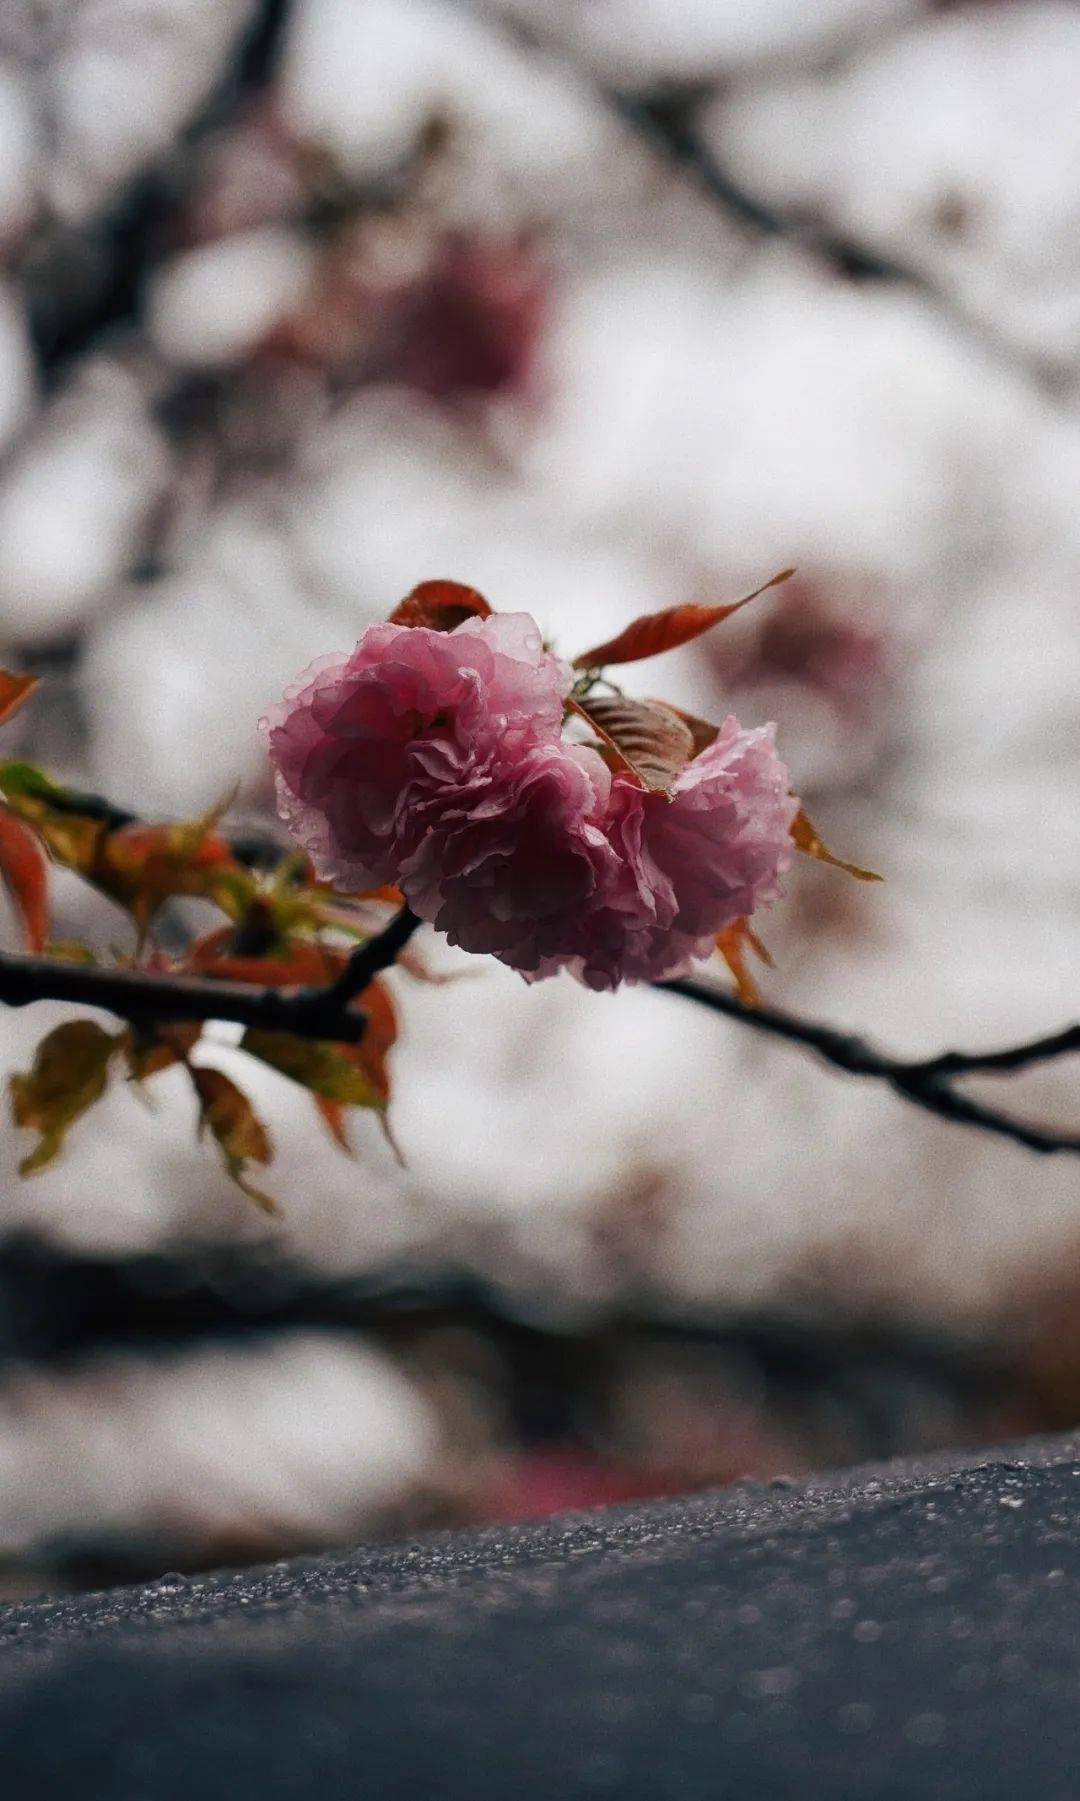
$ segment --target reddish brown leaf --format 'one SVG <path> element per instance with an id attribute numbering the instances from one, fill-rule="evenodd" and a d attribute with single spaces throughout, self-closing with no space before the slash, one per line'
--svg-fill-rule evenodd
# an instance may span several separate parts
<path id="1" fill-rule="evenodd" d="M 99 1098 L 106 1088 L 110 1060 L 121 1039 L 106 1032 L 93 1020 L 80 1019 L 65 1022 L 47 1035 L 38 1046 L 30 1072 L 12 1075 L 9 1086 L 14 1124 L 40 1133 L 39 1145 L 18 1165 L 20 1173 L 27 1176 L 44 1168 L 60 1150 L 70 1126 Z"/>
<path id="2" fill-rule="evenodd" d="M 246 1173 L 248 1163 L 269 1164 L 273 1154 L 269 1135 L 248 1099 L 232 1080 L 219 1070 L 208 1066 L 188 1066 L 200 1105 L 200 1130 L 208 1129 L 219 1145 L 228 1173 L 246 1195 L 264 1211 L 273 1214 L 278 1211 L 277 1203 L 248 1180 Z"/>
<path id="3" fill-rule="evenodd" d="M 769 968 L 774 967 L 773 959 L 745 917 L 741 917 L 722 930 L 716 937 L 717 948 L 727 964 L 733 978 L 739 999 L 747 1006 L 758 1008 L 761 1004 L 761 996 L 747 968 L 746 953 L 748 946 Z"/>
<path id="4" fill-rule="evenodd" d="M 16 674 L 0 669 L 0 723 L 4 722 L 14 714 L 38 686 L 38 678 L 24 674 Z"/>
<path id="5" fill-rule="evenodd" d="M 572 709 L 596 731 L 607 754 L 607 759 L 620 773 L 628 774 L 640 785 L 652 791 L 667 792 L 675 778 L 694 756 L 694 742 L 691 730 L 672 708 L 661 702 L 632 700 L 618 695 L 590 695 L 585 701 L 571 703 Z"/>
<path id="6" fill-rule="evenodd" d="M 44 951 L 48 936 L 47 866 L 38 838 L 32 830 L 7 809 L 0 807 L 0 875 L 19 916 L 27 949 L 38 956 Z"/>
<path id="7" fill-rule="evenodd" d="M 232 915 L 248 897 L 252 878 L 237 864 L 226 841 L 212 829 L 208 819 L 174 824 L 136 824 L 108 832 L 100 842 L 93 865 L 85 872 L 93 883 L 130 911 L 141 929 L 146 929 L 160 905 L 173 896 L 201 896 L 213 900 Z"/>
<path id="8" fill-rule="evenodd" d="M 306 940 L 296 940 L 285 949 L 265 956 L 241 956 L 230 954 L 226 948 L 235 935 L 231 927 L 225 927 L 207 935 L 189 949 L 183 961 L 184 970 L 219 979 L 276 987 L 322 985 L 332 980 L 344 965 L 345 955 Z"/>
<path id="9" fill-rule="evenodd" d="M 690 731 L 693 739 L 695 757 L 714 743 L 719 733 L 720 728 L 711 722 L 703 719 L 680 708 L 672 706 L 671 709 Z"/>
<path id="10" fill-rule="evenodd" d="M 736 602 L 718 606 L 683 604 L 638 617 L 613 638 L 581 654 L 574 659 L 574 668 L 595 669 L 611 664 L 633 662 L 664 653 L 691 641 L 721 622 L 762 594 L 788 580 L 795 572 L 790 568 L 782 571 L 760 587 Z"/>
<path id="11" fill-rule="evenodd" d="M 334 1140 L 349 1157 L 355 1153 L 347 1131 L 345 1104 L 322 1095 L 314 1095 L 315 1107 Z"/>
<path id="12" fill-rule="evenodd" d="M 387 1058 L 396 1041 L 398 1033 L 397 1014 L 389 988 L 381 979 L 375 979 L 359 998 L 359 1006 L 367 1014 L 368 1023 L 364 1036 L 358 1045 L 347 1047 L 349 1054 L 355 1057 L 383 1108 L 389 1104 L 390 1086 Z"/>
<path id="13" fill-rule="evenodd" d="M 805 811 L 801 807 L 790 827 L 790 835 L 797 849 L 805 855 L 839 869 L 861 881 L 876 882 L 882 879 L 878 874 L 838 858 L 825 846 Z"/>
<path id="14" fill-rule="evenodd" d="M 157 1073 L 186 1061 L 202 1033 L 202 1021 L 163 1025 L 150 1028 L 131 1028 L 125 1041 L 124 1050 L 131 1080 L 141 1083 Z"/>
<path id="15" fill-rule="evenodd" d="M 411 627 L 426 627 L 441 631 L 450 631 L 470 617 L 487 618 L 492 610 L 487 602 L 475 589 L 450 580 L 436 579 L 420 583 L 391 613 L 389 623 Z"/>

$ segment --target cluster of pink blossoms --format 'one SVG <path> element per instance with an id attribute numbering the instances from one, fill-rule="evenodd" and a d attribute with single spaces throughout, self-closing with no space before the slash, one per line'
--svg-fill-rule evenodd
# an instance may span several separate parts
<path id="1" fill-rule="evenodd" d="M 262 722 L 284 819 L 323 879 L 352 892 L 396 883 L 416 913 L 469 952 L 492 954 L 533 982 L 566 968 L 593 990 L 673 976 L 713 950 L 717 932 L 775 898 L 791 856 L 790 827 L 797 808 L 769 726 L 745 732 L 732 717 L 675 778 L 669 794 L 647 791 L 608 766 L 598 750 L 563 737 L 565 703 L 574 679 L 569 667 L 544 649 L 539 628 L 526 613 L 468 619 L 451 632 L 386 623 L 367 628 L 351 655 L 323 658 L 306 670 Z"/>

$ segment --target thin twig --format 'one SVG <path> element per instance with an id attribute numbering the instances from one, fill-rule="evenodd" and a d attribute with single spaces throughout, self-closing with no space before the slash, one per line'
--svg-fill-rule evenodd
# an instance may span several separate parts
<path id="1" fill-rule="evenodd" d="M 927 1059 L 907 1060 L 890 1056 L 859 1035 L 773 1009 L 749 1007 L 728 991 L 685 978 L 655 984 L 662 991 L 672 992 L 758 1030 L 808 1048 L 828 1064 L 848 1074 L 880 1080 L 902 1098 L 944 1120 L 983 1129 L 1043 1154 L 1061 1151 L 1080 1153 L 1080 1136 L 1037 1126 L 976 1100 L 953 1086 L 956 1078 L 969 1073 L 1009 1073 L 1080 1049 L 1080 1026 L 1072 1026 L 1042 1038 L 994 1052 L 948 1051 Z"/>
<path id="2" fill-rule="evenodd" d="M 349 1006 L 380 972 L 391 966 L 420 923 L 407 907 L 399 910 L 383 930 L 355 949 L 340 976 L 324 987 L 259 987 L 211 979 L 72 964 L 58 960 L 0 953 L 0 1003 L 17 1007 L 43 1000 L 65 1001 L 100 1008 L 141 1026 L 169 1021 L 222 1020 L 254 1028 L 284 1032 L 300 1037 L 354 1043 L 361 1041 L 368 1022 L 364 1013 Z"/>

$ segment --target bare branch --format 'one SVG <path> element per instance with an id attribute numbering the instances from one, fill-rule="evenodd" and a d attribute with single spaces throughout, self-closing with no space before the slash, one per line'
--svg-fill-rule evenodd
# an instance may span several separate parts
<path id="1" fill-rule="evenodd" d="M 150 1025 L 166 1021 L 217 1020 L 309 1038 L 355 1043 L 362 1039 L 367 1023 L 364 1013 L 349 1006 L 380 972 L 392 965 L 420 922 L 407 907 L 399 910 L 384 929 L 355 949 L 340 976 L 324 987 L 291 988 L 261 987 L 210 979 L 72 964 L 57 960 L 0 953 L 0 1003 L 17 1007 L 43 1000 L 66 1001 L 107 1010 L 135 1024 Z"/>
<path id="2" fill-rule="evenodd" d="M 110 970 L 0 952 L 0 1004 L 19 1006 L 50 999 L 102 1008 L 137 1024 L 211 1018 L 303 1037 L 355 1043 L 363 1037 L 365 1014 L 350 1004 L 380 971 L 392 965 L 421 922 L 406 905 L 397 912 L 382 931 L 357 948 L 335 980 L 323 987 L 285 989 L 134 970 Z M 1080 1024 L 987 1053 L 951 1049 L 924 1060 L 905 1060 L 891 1056 L 860 1035 L 771 1008 L 749 1008 L 727 989 L 685 978 L 654 984 L 659 990 L 674 993 L 764 1033 L 803 1046 L 837 1070 L 882 1082 L 901 1098 L 942 1119 L 987 1131 L 1040 1153 L 1080 1152 L 1080 1136 L 1040 1127 L 973 1098 L 954 1085 L 965 1075 L 1008 1075 L 1080 1050 Z M 232 852 L 245 862 L 271 867 L 289 854 L 287 847 L 271 836 L 230 837 Z M 136 819 L 97 794 L 71 794 L 71 810 L 118 826 Z"/>
<path id="3" fill-rule="evenodd" d="M 774 1009 L 748 1007 L 729 991 L 687 979 L 677 979 L 656 985 L 763 1032 L 806 1047 L 831 1066 L 849 1074 L 879 1080 L 904 1099 L 942 1119 L 982 1129 L 1043 1154 L 1061 1151 L 1080 1153 L 1080 1136 L 1034 1125 L 981 1102 L 954 1088 L 956 1078 L 970 1073 L 1011 1073 L 1080 1049 L 1080 1026 L 1071 1026 L 1051 1035 L 991 1053 L 948 1051 L 924 1060 L 905 1060 L 891 1056 L 860 1036 Z"/>

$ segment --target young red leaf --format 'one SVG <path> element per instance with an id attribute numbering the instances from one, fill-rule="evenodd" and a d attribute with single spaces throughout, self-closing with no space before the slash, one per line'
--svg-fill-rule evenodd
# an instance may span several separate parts
<path id="1" fill-rule="evenodd" d="M 346 1113 L 344 1104 L 321 1095 L 314 1095 L 314 1100 L 316 1109 L 337 1145 L 350 1157 L 354 1155 L 352 1144 L 348 1135 L 346 1120 Z"/>
<path id="2" fill-rule="evenodd" d="M 399 887 L 393 884 L 388 884 L 348 896 L 351 899 L 364 902 L 383 902 L 398 907 L 404 904 L 404 896 Z M 327 887 L 327 892 L 335 892 Z"/>
<path id="3" fill-rule="evenodd" d="M 78 1019 L 57 1026 L 38 1046 L 30 1072 L 14 1074 L 8 1081 L 14 1124 L 40 1133 L 39 1145 L 18 1165 L 20 1173 L 27 1176 L 44 1168 L 62 1147 L 68 1129 L 105 1092 L 109 1062 L 120 1041 L 91 1020 Z"/>
<path id="4" fill-rule="evenodd" d="M 141 930 L 145 931 L 159 907 L 172 896 L 198 896 L 213 900 L 232 917 L 238 915 L 252 896 L 252 877 L 235 860 L 227 842 L 212 829 L 217 817 L 217 809 L 205 818 L 173 824 L 135 824 L 110 831 L 101 839 L 93 865 L 85 872 L 93 884 L 130 911 Z"/>
<path id="5" fill-rule="evenodd" d="M 0 807 L 0 875 L 19 916 L 27 949 L 34 954 L 41 955 L 48 938 L 47 869 L 40 843 L 33 831 L 6 808 Z"/>
<path id="6" fill-rule="evenodd" d="M 882 879 L 878 874 L 838 858 L 824 844 L 805 811 L 801 807 L 790 827 L 790 835 L 797 849 L 805 855 L 839 869 L 861 881 L 876 882 Z"/>
<path id="7" fill-rule="evenodd" d="M 367 1016 L 368 1024 L 360 1044 L 346 1047 L 348 1053 L 360 1066 L 384 1110 L 389 1103 L 390 1085 L 387 1058 L 397 1039 L 398 1021 L 396 1009 L 389 988 L 385 982 L 377 978 L 361 994 L 358 1004 Z"/>
<path id="8" fill-rule="evenodd" d="M 273 1154 L 269 1135 L 244 1093 L 220 1070 L 207 1066 L 188 1066 L 200 1105 L 200 1131 L 208 1129 L 219 1145 L 228 1173 L 244 1193 L 264 1211 L 274 1215 L 278 1210 L 276 1202 L 248 1180 L 246 1173 L 248 1163 L 269 1164 Z"/>
<path id="9" fill-rule="evenodd" d="M 470 617 L 487 618 L 493 612 L 487 602 L 475 589 L 450 580 L 436 579 L 420 583 L 391 613 L 389 623 L 411 627 L 426 627 L 440 631 L 450 631 Z"/>
<path id="10" fill-rule="evenodd" d="M 738 996 L 744 1005 L 756 1008 L 761 1006 L 761 996 L 747 967 L 746 952 L 748 947 L 770 968 L 774 966 L 772 957 L 754 931 L 746 917 L 734 921 L 717 935 L 716 942 L 717 948 L 727 964 L 733 978 Z"/>
<path id="11" fill-rule="evenodd" d="M 16 674 L 0 669 L 0 723 L 4 722 L 14 714 L 38 686 L 38 678 L 24 674 Z"/>
<path id="12" fill-rule="evenodd" d="M 175 823 L 113 825 L 108 818 L 88 812 L 88 798 L 64 789 L 35 767 L 26 763 L 8 762 L 0 765 L 0 788 L 11 811 L 33 826 L 52 857 L 130 911 L 144 933 L 158 908 L 174 894 L 210 898 L 232 918 L 243 917 L 255 893 L 253 877 L 234 858 L 226 841 L 213 829 L 222 809 L 217 808 L 203 818 Z"/>
<path id="13" fill-rule="evenodd" d="M 760 587 L 734 603 L 712 606 L 691 603 L 676 606 L 638 617 L 613 638 L 575 657 L 574 668 L 589 669 L 642 660 L 671 650 L 693 640 L 724 620 L 762 594 L 788 580 L 796 572 L 790 568 L 782 571 Z"/>
<path id="14" fill-rule="evenodd" d="M 572 710 L 591 725 L 600 738 L 609 762 L 621 773 L 628 774 L 641 786 L 656 792 L 668 792 L 673 780 L 694 756 L 694 742 L 691 730 L 672 708 L 661 702 L 632 700 L 618 695 L 591 695 L 582 702 L 571 702 Z"/>
<path id="15" fill-rule="evenodd" d="M 308 941 L 296 940 L 283 949 L 264 956 L 242 956 L 231 954 L 226 948 L 234 935 L 231 927 L 226 927 L 209 934 L 190 948 L 183 960 L 184 970 L 220 979 L 273 987 L 319 986 L 331 981 L 344 965 L 344 954 Z"/>
<path id="16" fill-rule="evenodd" d="M 433 967 L 421 950 L 410 944 L 397 954 L 395 968 L 405 971 L 414 981 L 431 986 L 451 986 L 463 981 L 471 981 L 483 976 L 484 972 L 481 966 L 472 966 L 441 970 Z"/>

